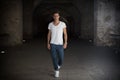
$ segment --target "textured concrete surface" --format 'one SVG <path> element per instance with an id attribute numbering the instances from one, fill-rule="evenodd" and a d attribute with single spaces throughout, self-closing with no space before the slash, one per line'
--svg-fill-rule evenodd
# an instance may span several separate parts
<path id="1" fill-rule="evenodd" d="M 49 14 L 51 10 L 56 9 L 54 8 L 59 8 L 61 12 L 62 12 L 67 24 L 68 34 L 69 32 L 70 36 L 78 37 L 84 39 L 90 39 L 94 40 L 94 44 L 100 46 L 110 46 L 114 45 L 117 41 L 111 38 L 111 34 L 119 35 L 120 33 L 120 22 L 119 24 L 120 19 L 119 15 L 120 11 L 120 1 L 118 0 L 56 0 L 58 1 L 52 0 L 0 0 L 0 10 L 1 8 L 0 15 L 0 46 L 3 45 L 15 45 L 22 44 L 22 39 L 30 39 L 37 36 L 41 36 L 42 34 L 46 35 L 47 31 L 48 31 L 47 28 L 50 16 Z"/>
<path id="2" fill-rule="evenodd" d="M 22 7 L 22 1 L 20 0 L 1 0 L 0 3 L 0 11 L 1 9 L 0 14 L 0 34 L 4 36 L 0 36 L 1 40 L 0 41 L 1 44 L 0 45 L 2 44 L 3 45 L 12 46 L 17 45 L 22 43 L 22 37 L 23 39 L 22 35 L 23 37 L 22 32 L 23 31 L 22 28 L 23 28 L 22 23 L 23 25 L 22 21 L 23 23 L 22 16 L 22 12 L 23 14 Z"/>
<path id="3" fill-rule="evenodd" d="M 96 47 L 87 41 L 79 40 L 74 40 L 71 40 L 68 45 L 68 49 L 65 50 L 65 55 L 64 64 L 61 69 L 60 72 L 60 78 L 57 78 L 57 79 L 53 77 L 53 68 L 49 51 L 46 48 L 46 40 L 40 40 L 26 41 L 23 46 L 13 47 L 7 49 L 5 54 L 0 53 L 0 62 L 1 60 L 0 66 L 1 64 L 0 71 L 0 80 L 120 80 L 120 70 L 119 72 L 120 64 L 120 58 L 119 60 L 120 54 L 115 54 L 112 50 L 112 49 L 101 47 Z"/>
<path id="4" fill-rule="evenodd" d="M 119 30 L 118 32 L 119 26 L 118 27 L 119 22 L 116 20 L 119 20 L 119 16 L 116 14 L 119 14 L 118 4 L 120 4 L 120 2 L 116 0 L 96 0 L 95 3 L 95 15 L 94 15 L 96 19 L 94 20 L 95 22 L 95 26 L 94 24 L 95 29 L 95 33 L 97 33 L 93 36 L 96 38 L 94 38 L 96 45 L 103 46 L 112 46 L 116 43 L 115 42 L 111 37 L 111 34 L 118 34 Z"/>

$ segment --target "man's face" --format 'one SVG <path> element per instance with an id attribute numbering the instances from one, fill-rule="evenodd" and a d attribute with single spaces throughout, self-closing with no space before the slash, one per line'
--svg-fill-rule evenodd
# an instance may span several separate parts
<path id="1" fill-rule="evenodd" d="M 59 13 L 55 13 L 53 16 L 54 21 L 55 20 L 59 20 L 60 16 Z"/>

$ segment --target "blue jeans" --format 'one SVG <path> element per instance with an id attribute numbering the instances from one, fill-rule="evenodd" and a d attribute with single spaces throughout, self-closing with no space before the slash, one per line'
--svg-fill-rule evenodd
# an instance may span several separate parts
<path id="1" fill-rule="evenodd" d="M 53 63 L 54 69 L 54 70 L 58 70 L 58 66 L 61 66 L 63 62 L 64 56 L 64 50 L 63 45 L 59 45 L 51 44 L 51 55 Z"/>

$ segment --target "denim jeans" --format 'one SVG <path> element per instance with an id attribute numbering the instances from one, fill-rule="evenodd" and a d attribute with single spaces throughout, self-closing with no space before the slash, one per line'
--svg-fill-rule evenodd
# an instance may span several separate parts
<path id="1" fill-rule="evenodd" d="M 63 45 L 59 45 L 51 44 L 51 55 L 53 63 L 54 69 L 54 70 L 58 70 L 58 66 L 61 66 L 63 62 L 64 56 L 64 50 Z"/>

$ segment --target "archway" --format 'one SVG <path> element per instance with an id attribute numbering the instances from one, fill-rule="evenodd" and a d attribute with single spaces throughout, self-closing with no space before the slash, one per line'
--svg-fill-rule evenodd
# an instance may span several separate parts
<path id="1" fill-rule="evenodd" d="M 47 30 L 49 22 L 53 21 L 52 20 L 52 16 L 51 15 L 52 11 L 55 11 L 53 10 L 58 9 L 60 11 L 61 15 L 61 20 L 65 22 L 67 26 L 68 35 L 69 37 L 73 34 L 71 33 L 74 33 L 74 29 L 72 29 L 72 27 L 74 24 L 73 25 L 74 20 L 73 22 L 73 17 L 70 15 L 69 15 L 67 11 L 59 7 L 55 7 L 45 8 L 44 6 L 40 6 L 36 8 L 33 15 L 33 19 L 34 27 L 33 28 L 34 32 L 33 30 L 34 34 L 34 37 L 45 37 L 43 36 L 47 35 L 48 28 Z"/>
<path id="2" fill-rule="evenodd" d="M 52 11 L 56 10 L 57 8 L 60 12 L 62 17 L 62 21 L 64 21 L 67 25 L 67 30 L 69 38 L 70 38 L 76 35 L 77 33 L 75 32 L 75 28 L 77 28 L 77 26 L 75 25 L 78 25 L 74 22 L 79 21 L 77 17 L 76 19 L 76 14 L 75 16 L 70 8 L 74 9 L 77 11 L 75 12 L 78 16 L 79 14 L 78 10 L 76 10 L 75 6 L 71 5 L 73 4 L 68 4 L 65 6 L 63 6 L 59 4 L 56 4 L 52 3 L 54 4 L 49 4 L 49 5 L 44 3 L 40 3 L 34 10 L 33 17 L 33 27 L 34 25 L 33 29 L 34 37 L 40 37 L 38 38 L 46 37 L 48 29 L 47 30 L 48 26 L 48 23 L 52 21 L 52 19 L 51 15 Z M 80 35 L 80 31 L 79 29 L 79 33 Z M 80 30 L 80 27 L 79 28 Z"/>

